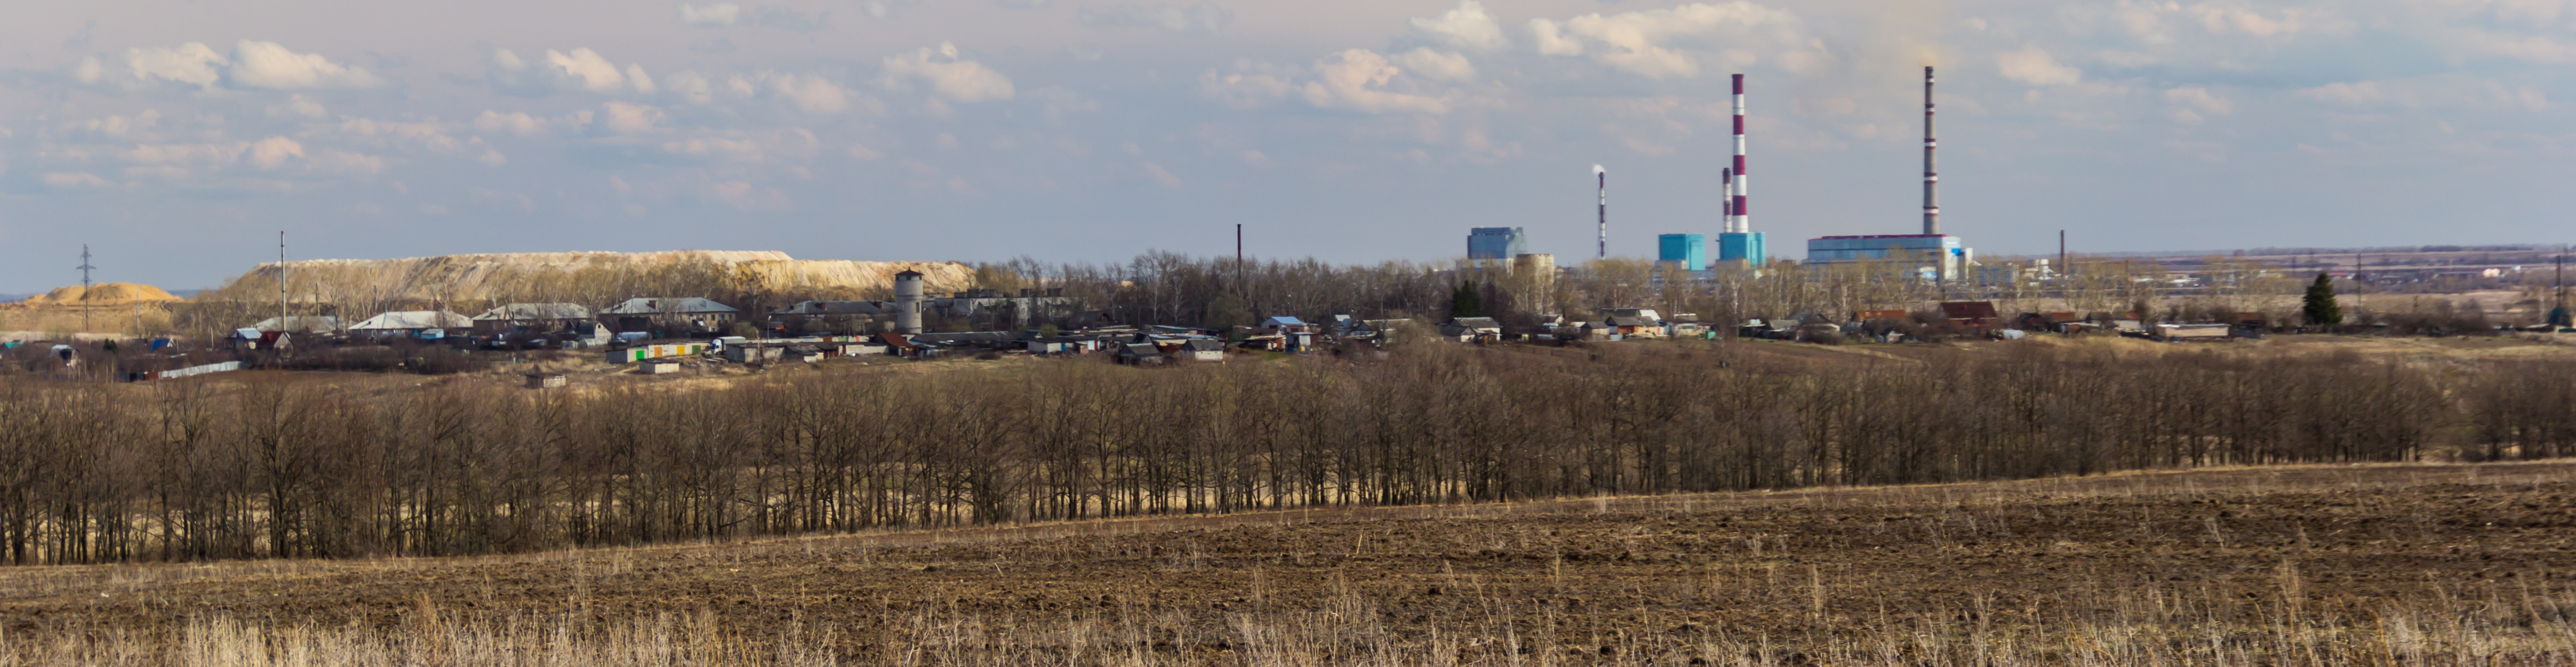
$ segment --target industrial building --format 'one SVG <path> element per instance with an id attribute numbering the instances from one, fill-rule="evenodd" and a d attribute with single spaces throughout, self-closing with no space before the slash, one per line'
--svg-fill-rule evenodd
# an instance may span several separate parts
<path id="1" fill-rule="evenodd" d="M 1922 232 L 1918 234 L 1826 236 L 1808 240 L 1807 263 L 1812 264 L 1864 261 L 1901 261 L 1922 262 L 1918 270 L 1926 280 L 1949 281 L 1967 278 L 1975 265 L 1973 249 L 1966 248 L 1960 238 L 1942 233 L 1939 219 L 1934 102 L 1934 68 L 1927 65 L 1924 69 L 1924 178 Z"/>
<path id="2" fill-rule="evenodd" d="M 1510 260 L 1519 255 L 1527 254 L 1525 229 L 1521 227 L 1473 227 L 1467 239 L 1467 257 L 1472 260 Z"/>
<path id="3" fill-rule="evenodd" d="M 1702 271 L 1707 269 L 1706 242 L 1703 234 L 1663 234 L 1658 237 L 1659 254 L 1658 259 L 1659 263 L 1678 267 L 1688 271 Z"/>

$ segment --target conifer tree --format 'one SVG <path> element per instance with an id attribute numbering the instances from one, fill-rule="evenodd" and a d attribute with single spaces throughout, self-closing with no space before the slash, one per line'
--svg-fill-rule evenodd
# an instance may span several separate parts
<path id="1" fill-rule="evenodd" d="M 2303 316 L 2308 324 L 2329 327 L 2339 326 L 2343 319 L 2330 277 L 2321 273 L 2306 291 L 2303 301 Z"/>

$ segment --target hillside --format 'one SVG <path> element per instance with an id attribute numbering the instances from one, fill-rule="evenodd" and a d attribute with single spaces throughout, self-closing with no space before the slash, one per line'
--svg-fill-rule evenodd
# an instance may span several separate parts
<path id="1" fill-rule="evenodd" d="M 713 278 L 735 283 L 755 283 L 768 289 L 860 292 L 891 289 L 893 275 L 907 269 L 925 273 L 925 289 L 935 292 L 957 291 L 974 287 L 974 268 L 957 262 L 888 262 L 837 260 L 800 260 L 778 251 L 685 251 L 640 252 L 578 252 L 466 254 L 393 259 L 324 259 L 287 262 L 291 293 L 296 301 L 342 301 L 357 296 L 375 300 L 463 302 L 510 299 L 561 289 L 580 289 L 567 283 L 620 285 L 657 284 L 684 291 L 689 284 Z M 278 265 L 266 262 L 234 280 L 234 285 L 274 284 Z"/>

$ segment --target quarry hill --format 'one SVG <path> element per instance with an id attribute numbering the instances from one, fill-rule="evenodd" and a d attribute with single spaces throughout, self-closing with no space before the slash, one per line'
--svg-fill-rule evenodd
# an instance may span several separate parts
<path id="1" fill-rule="evenodd" d="M 78 285 L 55 288 L 46 294 L 30 297 L 20 303 L 31 306 L 116 306 L 177 301 L 182 299 L 154 286 L 134 283 L 113 282 L 84 287 Z"/>
<path id="2" fill-rule="evenodd" d="M 857 293 L 890 289 L 894 274 L 910 269 L 925 274 L 926 288 L 935 291 L 959 291 L 974 286 L 974 268 L 955 262 L 893 262 L 796 259 L 781 251 L 716 251 L 686 250 L 653 252 L 565 252 L 466 254 L 394 259 L 330 259 L 288 261 L 290 290 L 297 300 L 336 301 L 358 294 L 377 299 L 462 301 L 519 299 L 571 282 L 612 282 L 624 285 L 647 285 L 682 276 L 719 276 L 736 284 L 755 284 L 774 289 L 804 289 Z M 266 262 L 232 281 L 237 286 L 261 283 L 273 286 L 278 265 Z"/>

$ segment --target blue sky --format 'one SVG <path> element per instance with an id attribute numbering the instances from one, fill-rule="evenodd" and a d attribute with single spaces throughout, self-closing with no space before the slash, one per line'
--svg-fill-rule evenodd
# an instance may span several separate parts
<path id="1" fill-rule="evenodd" d="M 109 1 L 18 6 L 0 35 L 0 292 L 31 292 L 77 281 L 79 244 L 91 244 L 103 279 L 203 288 L 271 256 L 280 229 L 301 258 L 566 250 L 777 249 L 805 258 L 1118 261 L 1150 248 L 1200 254 L 1232 252 L 1232 225 L 1243 222 L 1254 255 L 1358 261 L 1455 257 L 1470 226 L 1527 226 L 1534 251 L 1588 258 L 1592 247 L 1591 165 L 1610 169 L 1613 254 L 1651 255 L 1655 233 L 1718 231 L 1716 172 L 1728 160 L 1727 74 L 1749 74 L 1754 226 L 1793 259 L 1811 235 L 1909 232 L 1919 225 L 1919 66 L 1941 66 L 1944 224 L 1986 255 L 2053 252 L 2061 228 L 2081 251 L 2567 241 L 2576 203 L 2566 73 L 2576 61 L 2576 0 L 2289 2 L 1758 2 L 873 0 L 686 2 Z"/>

